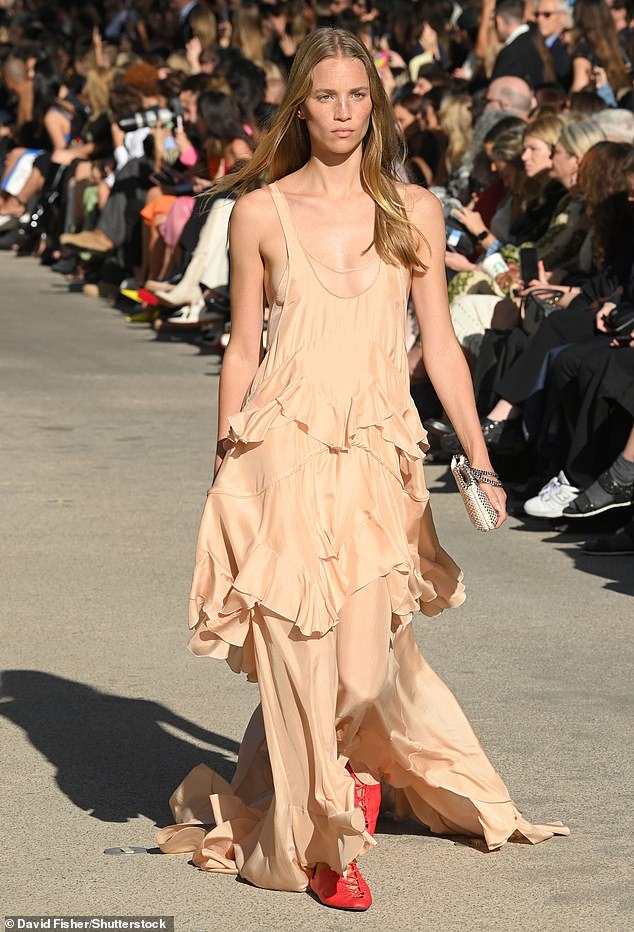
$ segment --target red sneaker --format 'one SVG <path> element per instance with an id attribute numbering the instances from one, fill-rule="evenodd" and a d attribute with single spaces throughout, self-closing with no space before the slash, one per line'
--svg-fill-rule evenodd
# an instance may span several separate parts
<path id="1" fill-rule="evenodd" d="M 372 897 L 367 883 L 359 872 L 356 861 L 352 861 L 347 867 L 344 875 L 338 874 L 327 866 L 316 871 L 309 883 L 310 888 L 316 895 L 323 905 L 333 908 L 351 911 L 360 911 L 367 910 L 372 903 Z"/>
<path id="2" fill-rule="evenodd" d="M 348 763 L 346 767 L 354 779 L 355 786 L 354 799 L 355 807 L 360 807 L 365 817 L 365 826 L 367 831 L 374 836 L 380 808 L 381 798 L 381 793 L 380 784 L 366 785 L 359 780 Z"/>

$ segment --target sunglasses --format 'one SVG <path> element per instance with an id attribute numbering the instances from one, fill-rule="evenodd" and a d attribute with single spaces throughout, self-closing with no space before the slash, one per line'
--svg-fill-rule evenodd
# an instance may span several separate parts
<path id="1" fill-rule="evenodd" d="M 548 19 L 552 16 L 562 12 L 564 12 L 560 10 L 554 11 L 548 11 L 540 12 L 538 11 L 534 14 L 536 18 L 544 18 Z"/>

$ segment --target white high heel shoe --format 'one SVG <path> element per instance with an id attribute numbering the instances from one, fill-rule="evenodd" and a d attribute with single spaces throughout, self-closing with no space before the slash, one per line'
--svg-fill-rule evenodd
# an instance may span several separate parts
<path id="1" fill-rule="evenodd" d="M 179 312 L 165 319 L 164 323 L 170 325 L 181 327 L 199 327 L 203 324 L 220 323 L 224 320 L 224 316 L 208 309 L 204 299 L 202 297 L 197 301 L 183 306 Z"/>
<path id="2" fill-rule="evenodd" d="M 185 304 L 193 304 L 198 302 L 202 295 L 202 291 L 199 285 L 189 286 L 183 281 L 171 289 L 157 289 L 153 292 L 163 304 L 179 307 Z"/>

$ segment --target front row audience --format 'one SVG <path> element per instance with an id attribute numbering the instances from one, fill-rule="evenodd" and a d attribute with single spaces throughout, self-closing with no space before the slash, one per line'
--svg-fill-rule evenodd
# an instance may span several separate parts
<path id="1" fill-rule="evenodd" d="M 471 367 L 484 436 L 503 478 L 514 479 L 520 464 L 530 464 L 522 509 L 531 518 L 564 520 L 574 527 L 618 509 L 630 522 L 609 537 L 585 543 L 587 553 L 634 555 L 634 94 L 631 70 L 634 48 L 629 7 L 620 0 L 577 0 L 573 22 L 560 0 L 539 0 L 526 23 L 526 5 L 510 0 L 482 1 L 482 16 L 468 3 L 458 18 L 438 4 L 378 4 L 372 15 L 353 2 L 332 4 L 326 22 L 356 30 L 372 50 L 404 140 L 403 178 L 431 189 L 443 204 L 447 225 L 447 276 L 453 325 Z M 216 3 L 184 20 L 165 10 L 131 14 L 122 7 L 115 17 L 95 24 L 88 42 L 81 17 L 54 41 L 27 19 L 11 22 L 11 43 L 2 55 L 0 159 L 0 247 L 35 256 L 87 292 L 113 296 L 129 321 L 198 337 L 219 354 L 229 328 L 227 232 L 233 201 L 231 192 L 204 198 L 204 191 L 250 157 L 280 99 L 297 44 L 308 29 L 325 23 L 321 4 L 237 4 L 232 16 L 215 17 Z M 445 460 L 460 448 L 457 437 L 439 409 L 426 423 L 434 457 Z M 418 335 L 412 328 L 408 345 L 413 390 L 425 385 Z"/>

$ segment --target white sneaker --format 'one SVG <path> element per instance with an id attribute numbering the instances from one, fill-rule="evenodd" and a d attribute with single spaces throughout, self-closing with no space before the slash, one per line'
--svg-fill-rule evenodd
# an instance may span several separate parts
<path id="1" fill-rule="evenodd" d="M 554 518 L 561 517 L 566 506 L 578 496 L 580 490 L 569 483 L 563 471 L 556 475 L 540 491 L 538 495 L 526 501 L 523 506 L 525 513 L 533 517 L 546 518 Z"/>

